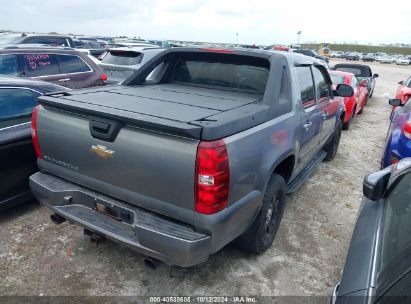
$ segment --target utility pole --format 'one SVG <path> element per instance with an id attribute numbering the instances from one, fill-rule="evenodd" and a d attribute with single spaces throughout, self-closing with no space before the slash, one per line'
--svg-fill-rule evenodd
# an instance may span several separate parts
<path id="1" fill-rule="evenodd" d="M 301 33 L 303 31 L 298 31 L 297 34 L 298 37 L 297 44 L 299 44 Z"/>
<path id="2" fill-rule="evenodd" d="M 236 35 L 237 47 L 239 46 L 239 42 L 238 37 L 239 37 L 239 33 L 237 31 Z"/>

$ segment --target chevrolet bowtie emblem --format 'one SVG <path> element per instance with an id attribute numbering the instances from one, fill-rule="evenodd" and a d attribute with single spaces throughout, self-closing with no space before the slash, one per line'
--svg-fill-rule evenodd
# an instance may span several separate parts
<path id="1" fill-rule="evenodd" d="M 94 153 L 98 156 L 105 159 L 112 158 L 115 152 L 111 150 L 107 149 L 107 147 L 102 145 L 92 145 L 91 149 L 90 147 L 90 152 Z"/>

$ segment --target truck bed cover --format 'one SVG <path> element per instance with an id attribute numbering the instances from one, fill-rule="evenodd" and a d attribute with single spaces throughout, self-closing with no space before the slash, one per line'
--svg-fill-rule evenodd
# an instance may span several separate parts
<path id="1" fill-rule="evenodd" d="M 52 94 L 38 98 L 41 104 L 59 109 L 110 118 L 123 121 L 127 124 L 151 128 L 168 133 L 185 136 L 197 139 L 214 139 L 228 134 L 209 132 L 204 136 L 202 128 L 217 126 L 221 127 L 221 123 L 231 125 L 235 121 L 249 115 L 254 117 L 256 112 L 264 112 L 265 106 L 259 103 L 263 95 L 256 94 L 177 84 L 173 83 L 141 86 L 117 86 L 80 90 L 68 93 Z M 229 125 L 223 133 L 235 133 L 247 128 L 247 124 L 243 121 L 241 130 L 230 130 Z M 256 124 L 256 119 L 251 120 Z"/>

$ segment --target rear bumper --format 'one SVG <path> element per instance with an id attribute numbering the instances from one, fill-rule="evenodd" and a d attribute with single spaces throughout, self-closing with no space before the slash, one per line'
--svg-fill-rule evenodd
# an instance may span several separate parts
<path id="1" fill-rule="evenodd" d="M 114 199 L 66 181 L 51 175 L 38 172 L 30 177 L 30 186 L 33 193 L 39 201 L 54 212 L 70 221 L 85 227 L 89 230 L 101 234 L 114 241 L 122 243 L 135 250 L 146 255 L 163 261 L 168 264 L 186 267 L 198 264 L 207 260 L 211 251 L 211 239 L 208 235 L 194 231 L 192 227 L 183 223 L 176 222 L 170 219 Z M 113 217 L 97 211 L 97 205 L 106 206 L 112 210 L 117 210 L 119 214 L 123 213 L 127 215 L 123 220 L 114 219 Z"/>

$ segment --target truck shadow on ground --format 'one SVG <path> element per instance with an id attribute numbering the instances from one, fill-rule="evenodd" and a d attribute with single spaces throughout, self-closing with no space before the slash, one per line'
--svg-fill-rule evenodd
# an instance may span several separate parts
<path id="1" fill-rule="evenodd" d="M 31 213 L 35 211 L 41 207 L 39 202 L 37 200 L 33 199 L 29 201 L 12 207 L 2 211 L 0 211 L 0 225 L 8 222 L 11 221 L 15 220 L 15 218 Z"/>

